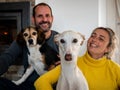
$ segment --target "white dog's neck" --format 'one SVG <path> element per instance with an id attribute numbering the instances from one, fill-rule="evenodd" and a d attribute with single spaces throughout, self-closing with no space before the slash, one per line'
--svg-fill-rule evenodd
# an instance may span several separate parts
<path id="1" fill-rule="evenodd" d="M 74 72 L 77 67 L 77 56 L 76 56 L 70 61 L 63 60 L 65 59 L 62 57 L 60 58 L 62 59 L 61 64 L 62 71 L 65 73 L 68 73 L 68 71 L 72 72 L 73 71 Z"/>

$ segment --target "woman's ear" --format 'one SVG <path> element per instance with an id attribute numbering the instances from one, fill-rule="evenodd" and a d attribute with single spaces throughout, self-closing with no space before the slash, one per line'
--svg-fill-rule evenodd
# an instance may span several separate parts
<path id="1" fill-rule="evenodd" d="M 109 53 L 111 49 L 110 47 L 106 47 L 105 52 L 105 53 Z"/>

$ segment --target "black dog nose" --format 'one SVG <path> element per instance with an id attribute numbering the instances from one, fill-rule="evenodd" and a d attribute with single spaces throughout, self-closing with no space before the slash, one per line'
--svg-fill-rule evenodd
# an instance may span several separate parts
<path id="1" fill-rule="evenodd" d="M 28 40 L 29 44 L 33 44 L 33 40 L 31 39 Z"/>
<path id="2" fill-rule="evenodd" d="M 67 61 L 71 61 L 72 59 L 72 55 L 70 54 L 66 54 L 65 57 L 66 62 Z"/>

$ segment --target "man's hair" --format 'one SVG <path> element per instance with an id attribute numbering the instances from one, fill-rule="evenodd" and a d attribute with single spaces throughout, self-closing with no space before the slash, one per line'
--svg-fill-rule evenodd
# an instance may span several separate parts
<path id="1" fill-rule="evenodd" d="M 51 7 L 47 4 L 42 2 L 43 3 L 39 3 L 33 7 L 33 17 L 35 17 L 35 9 L 39 6 L 46 6 L 50 9 L 51 13 L 52 17 L 53 16 Z"/>

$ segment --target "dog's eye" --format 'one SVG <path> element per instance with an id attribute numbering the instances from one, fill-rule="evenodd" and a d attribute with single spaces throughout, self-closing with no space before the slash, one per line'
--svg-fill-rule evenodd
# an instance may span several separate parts
<path id="1" fill-rule="evenodd" d="M 78 40 L 77 39 L 73 39 L 73 43 L 77 43 Z"/>
<path id="2" fill-rule="evenodd" d="M 64 39 L 61 39 L 60 41 L 61 43 L 65 43 Z"/>
<path id="3" fill-rule="evenodd" d="M 33 32 L 32 35 L 36 35 L 37 33 L 38 32 Z"/>
<path id="4" fill-rule="evenodd" d="M 29 35 L 26 33 L 24 33 L 23 36 L 26 37 Z"/>

